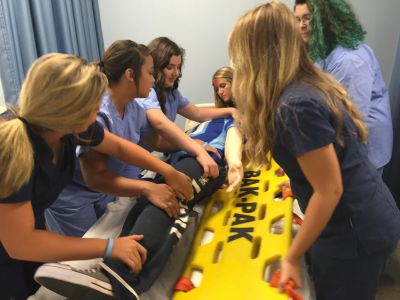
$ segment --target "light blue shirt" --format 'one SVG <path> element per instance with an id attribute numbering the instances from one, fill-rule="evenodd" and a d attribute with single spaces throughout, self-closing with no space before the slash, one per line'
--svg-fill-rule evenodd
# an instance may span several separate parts
<path id="1" fill-rule="evenodd" d="M 73 180 L 63 191 L 50 208 L 46 210 L 46 220 L 50 230 L 64 235 L 81 236 L 96 222 L 98 216 L 102 214 L 107 204 L 111 201 L 115 200 L 115 196 L 111 196 L 93 191 L 86 186 L 78 161 L 75 168 Z M 100 123 L 112 133 L 121 137 L 134 143 L 138 143 L 140 138 L 140 131 L 142 127 L 147 127 L 147 120 L 144 109 L 135 101 L 131 101 L 126 107 L 123 120 L 112 102 L 110 95 L 106 93 L 103 97 L 103 99 L 97 119 Z M 133 166 L 128 165 L 118 159 L 109 156 L 107 159 L 107 166 L 108 170 L 119 175 L 135 179 L 139 176 L 141 169 Z M 77 157 L 91 148 L 81 146 L 77 150 Z"/>
<path id="2" fill-rule="evenodd" d="M 104 97 L 97 119 L 106 128 L 111 132 L 116 135 L 137 144 L 139 143 L 142 128 L 146 128 L 149 127 L 146 115 L 144 110 L 135 100 L 128 103 L 125 109 L 124 117 L 123 120 L 112 102 L 110 97 L 107 93 Z M 137 179 L 139 176 L 141 169 L 133 166 L 128 166 L 123 162 L 113 157 L 109 156 L 107 159 L 108 170 L 109 170 L 122 176 L 130 178 Z"/>
<path id="3" fill-rule="evenodd" d="M 165 108 L 166 106 L 166 113 L 167 118 L 174 122 L 177 114 L 179 110 L 183 108 L 190 103 L 189 100 L 182 95 L 179 90 L 175 89 L 175 90 L 169 89 L 165 91 L 166 103 Z M 149 97 L 147 98 L 136 99 L 139 105 L 141 105 L 146 111 L 150 109 L 161 109 L 159 103 L 156 91 L 152 88 L 150 92 Z M 142 129 L 142 134 L 146 135 L 151 133 L 152 129 L 150 124 L 147 125 L 149 126 Z"/>
<path id="4" fill-rule="evenodd" d="M 393 142 L 393 134 L 390 105 L 389 94 L 380 69 L 379 63 L 376 58 L 373 51 L 368 45 L 361 43 L 355 50 L 338 46 L 331 52 L 327 58 L 316 63 L 321 69 L 335 77 L 346 89 L 350 98 L 356 105 L 360 111 L 369 131 L 368 146 L 368 156 L 373 165 L 378 169 L 386 165 L 390 160 L 392 152 Z"/>

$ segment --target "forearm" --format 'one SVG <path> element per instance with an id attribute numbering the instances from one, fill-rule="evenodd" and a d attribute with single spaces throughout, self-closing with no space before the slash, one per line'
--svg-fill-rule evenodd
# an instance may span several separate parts
<path id="1" fill-rule="evenodd" d="M 104 171 L 91 174 L 85 180 L 89 187 L 94 190 L 105 194 L 117 196 L 128 197 L 136 197 L 144 195 L 146 191 L 150 189 L 155 184 L 147 181 L 132 179 L 117 175 L 108 171 Z"/>
<path id="2" fill-rule="evenodd" d="M 189 118 L 191 119 L 198 122 L 202 122 L 214 119 L 228 117 L 233 117 L 233 113 L 234 109 L 232 108 L 198 108 L 198 112 L 194 118 Z"/>
<path id="3" fill-rule="evenodd" d="M 34 230 L 28 235 L 16 237 L 14 242 L 5 243 L 4 245 L 10 256 L 16 259 L 26 260 L 30 261 L 49 262 L 68 260 L 81 260 L 95 258 L 104 256 L 108 241 L 105 239 L 85 239 L 58 235 L 54 233 L 42 230 Z M 7 246 L 11 244 L 18 245 L 17 247 Z"/>
<path id="4" fill-rule="evenodd" d="M 337 205 L 339 198 L 334 192 L 318 193 L 314 192 L 308 204 L 302 225 L 299 230 L 290 248 L 286 257 L 288 260 L 295 261 L 302 257 L 316 240 L 330 219 Z"/>
<path id="5" fill-rule="evenodd" d="M 173 167 L 157 158 L 141 147 L 131 143 L 128 147 L 121 147 L 120 152 L 118 158 L 129 164 L 139 167 L 143 169 L 154 171 L 163 176 L 167 177 L 176 170 Z"/>
<path id="6" fill-rule="evenodd" d="M 179 149 L 181 149 L 192 155 L 197 156 L 203 154 L 206 152 L 200 144 L 195 142 L 192 138 L 188 136 L 179 128 L 173 123 L 167 123 L 167 121 L 164 125 L 159 127 L 159 132 L 165 140 L 168 140 L 170 144 L 174 144 Z"/>
<path id="7" fill-rule="evenodd" d="M 136 166 L 140 168 L 154 171 L 160 174 L 165 177 L 167 177 L 176 171 L 169 165 L 160 160 L 141 147 L 133 143 L 116 136 L 106 131 L 105 132 L 105 138 L 103 142 L 98 146 L 94 147 L 94 151 L 95 150 L 105 154 L 113 156 L 126 163 L 132 165 Z"/>
<path id="8" fill-rule="evenodd" d="M 343 192 L 343 187 L 339 162 L 333 144 L 330 144 L 305 153 L 298 157 L 297 160 L 303 173 L 314 191 L 309 200 L 305 214 L 303 223 L 292 244 L 285 259 L 293 263 L 297 263 L 299 259 L 310 247 L 316 240 L 330 219 L 335 209 L 339 202 Z"/>
<path id="9" fill-rule="evenodd" d="M 225 156 L 228 166 L 241 164 L 242 158 L 242 154 L 243 142 L 242 135 L 237 127 L 232 127 L 228 129 L 227 135 L 225 143 Z"/>
<path id="10" fill-rule="evenodd" d="M 156 151 L 163 152 L 171 153 L 172 152 L 178 151 L 179 149 L 175 143 L 171 143 L 158 134 L 153 134 L 155 135 L 147 136 L 142 136 L 141 139 L 145 144 L 149 146 Z"/>
<path id="11" fill-rule="evenodd" d="M 201 155 L 205 155 L 206 151 L 199 145 L 197 144 L 178 127 L 175 123 L 170 120 L 159 110 L 154 109 L 147 112 L 147 116 L 150 123 L 155 130 L 164 140 L 168 141 L 170 145 L 175 145 L 176 149 L 174 150 L 183 150 L 190 154 L 196 156 Z M 185 110 L 195 106 L 189 103 L 188 108 L 183 109 Z"/>

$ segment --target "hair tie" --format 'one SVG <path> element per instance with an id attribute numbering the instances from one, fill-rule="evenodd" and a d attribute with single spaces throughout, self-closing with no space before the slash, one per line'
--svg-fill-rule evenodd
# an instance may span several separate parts
<path id="1" fill-rule="evenodd" d="M 100 60 L 98 64 L 100 66 L 98 67 L 104 68 L 104 61 Z"/>
<path id="2" fill-rule="evenodd" d="M 21 121 L 27 126 L 29 126 L 29 122 L 24 118 L 20 116 L 16 117 Z"/>
<path id="3" fill-rule="evenodd" d="M 112 252 L 114 243 L 114 239 L 112 238 L 108 238 L 108 241 L 105 253 L 103 258 L 105 259 L 110 257 L 110 256 Z"/>

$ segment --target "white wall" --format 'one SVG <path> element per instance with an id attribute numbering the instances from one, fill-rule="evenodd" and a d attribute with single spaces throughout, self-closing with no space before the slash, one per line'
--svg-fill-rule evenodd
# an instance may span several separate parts
<path id="1" fill-rule="evenodd" d="M 177 44 L 186 49 L 186 56 L 180 88 L 183 94 L 193 103 L 212 101 L 211 76 L 217 68 L 229 64 L 226 45 L 228 35 L 238 17 L 256 5 L 266 1 L 256 0 L 135 0 L 99 0 L 101 18 L 105 47 L 109 46 L 112 42 L 118 39 L 131 39 L 137 42 L 146 44 L 154 38 L 160 36 L 167 36 L 174 40 Z M 367 1 L 363 0 L 349 0 L 367 32 L 366 42 L 374 49 L 381 64 L 385 80 L 389 84 L 393 68 L 400 30 L 398 23 L 398 13 L 400 9 L 400 0 Z M 292 9 L 294 0 L 286 0 L 285 3 Z"/>
<path id="2" fill-rule="evenodd" d="M 398 20 L 398 15 L 400 11 L 400 0 L 394 0 L 368 1 L 366 0 L 348 0 L 351 4 L 365 30 L 367 31 L 366 42 L 373 48 L 380 63 L 386 84 L 390 85 L 400 33 L 400 28 Z"/>
<path id="3" fill-rule="evenodd" d="M 109 46 L 112 42 L 118 39 L 130 39 L 140 43 L 147 44 L 154 38 L 161 36 L 169 37 L 186 50 L 182 79 L 180 83 L 180 90 L 192 103 L 213 102 L 213 91 L 211 85 L 211 76 L 218 68 L 230 64 L 227 52 L 227 36 L 238 18 L 251 8 L 263 2 L 262 0 L 142 0 L 99 0 L 101 20 L 105 47 Z M 292 6 L 293 0 L 288 0 L 284 2 Z M 178 118 L 178 124 L 182 125 L 182 120 Z"/>

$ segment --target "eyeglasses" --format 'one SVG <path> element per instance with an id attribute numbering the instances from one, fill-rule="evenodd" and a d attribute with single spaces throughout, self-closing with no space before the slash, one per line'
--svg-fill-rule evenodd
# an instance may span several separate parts
<path id="1" fill-rule="evenodd" d="M 300 17 L 298 16 L 295 16 L 296 19 L 298 23 L 304 22 L 303 23 L 307 25 L 308 25 L 312 19 L 312 15 L 310 14 L 306 14 Z"/>

